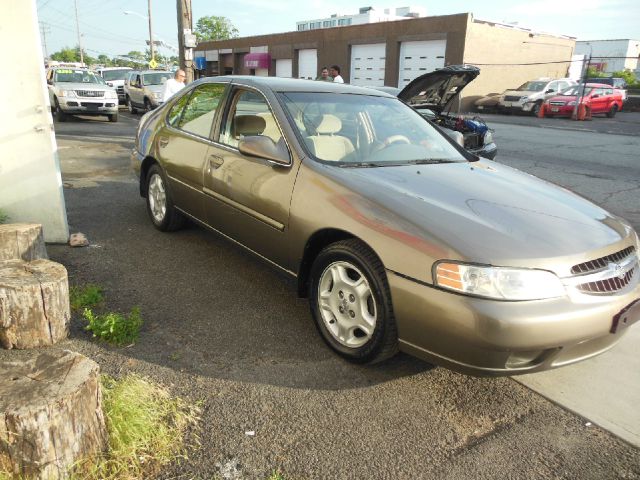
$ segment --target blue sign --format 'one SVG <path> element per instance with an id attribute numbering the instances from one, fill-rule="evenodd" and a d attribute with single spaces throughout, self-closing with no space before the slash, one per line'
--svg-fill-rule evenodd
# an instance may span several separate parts
<path id="1" fill-rule="evenodd" d="M 206 68 L 206 57 L 195 57 L 194 62 L 195 60 L 195 63 L 196 69 L 201 70 L 205 70 Z"/>

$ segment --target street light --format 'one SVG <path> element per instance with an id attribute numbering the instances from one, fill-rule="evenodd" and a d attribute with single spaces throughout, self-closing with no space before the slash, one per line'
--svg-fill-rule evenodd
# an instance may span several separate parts
<path id="1" fill-rule="evenodd" d="M 124 14 L 131 15 L 135 15 L 143 18 L 148 19 L 149 31 L 149 42 L 150 50 L 151 62 L 155 63 L 155 52 L 153 39 L 152 28 L 152 19 L 151 0 L 148 0 L 148 16 L 145 16 L 136 12 L 130 11 L 128 10 L 124 11 Z"/>

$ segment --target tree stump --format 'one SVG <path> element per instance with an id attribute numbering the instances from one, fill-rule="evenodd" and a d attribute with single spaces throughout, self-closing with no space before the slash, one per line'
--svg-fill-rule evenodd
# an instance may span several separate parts
<path id="1" fill-rule="evenodd" d="M 29 261 L 48 258 L 44 241 L 42 227 L 40 224 L 28 224 L 0 224 L 0 261 L 18 259 Z"/>
<path id="2" fill-rule="evenodd" d="M 16 348 L 21 349 L 52 345 L 67 337 L 70 315 L 68 277 L 64 266 L 46 259 L 40 259 L 30 262 L 15 260 L 0 262 L 0 346 L 6 349 Z"/>
<path id="3" fill-rule="evenodd" d="M 9 464 L 13 474 L 19 474 L 23 477 L 43 479 L 63 479 L 68 477 L 70 467 L 80 460 L 93 457 L 103 451 L 107 444 L 107 435 L 102 407 L 102 397 L 99 382 L 99 366 L 93 361 L 77 353 L 68 351 L 48 351 L 26 362 L 0 362 L 0 457 L 4 457 L 4 463 Z"/>

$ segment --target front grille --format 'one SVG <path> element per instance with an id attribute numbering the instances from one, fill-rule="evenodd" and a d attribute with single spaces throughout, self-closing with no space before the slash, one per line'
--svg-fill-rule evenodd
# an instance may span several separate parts
<path id="1" fill-rule="evenodd" d="M 98 109 L 99 107 L 103 107 L 103 103 L 84 102 L 81 102 L 81 106 L 86 107 L 90 109 Z"/>
<path id="2" fill-rule="evenodd" d="M 634 247 L 629 247 L 616 253 L 576 265 L 571 269 L 571 273 L 577 275 L 587 275 L 601 272 L 605 272 L 609 269 L 610 274 L 603 278 L 596 280 L 577 284 L 577 289 L 583 293 L 592 294 L 607 294 L 616 292 L 629 285 L 636 274 L 638 269 L 638 261 Z M 630 261 L 632 265 L 630 269 L 618 275 L 615 268 L 611 268 L 611 263 L 620 267 L 621 262 L 628 266 Z"/>
<path id="3" fill-rule="evenodd" d="M 564 106 L 565 104 L 565 102 L 561 101 L 550 101 L 549 103 L 550 105 L 559 106 Z"/>
<path id="4" fill-rule="evenodd" d="M 516 101 L 519 101 L 521 97 L 519 96 L 512 96 L 508 95 L 504 97 L 505 102 L 506 101 L 510 101 L 512 102 Z"/>
<path id="5" fill-rule="evenodd" d="M 104 97 L 104 91 L 86 90 L 76 90 L 76 95 L 80 97 Z"/>

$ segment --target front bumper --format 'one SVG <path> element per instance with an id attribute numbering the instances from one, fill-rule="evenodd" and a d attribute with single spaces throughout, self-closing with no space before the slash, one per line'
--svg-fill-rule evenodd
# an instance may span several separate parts
<path id="1" fill-rule="evenodd" d="M 521 302 L 503 302 L 460 295 L 428 286 L 390 272 L 388 276 L 399 335 L 400 350 L 430 362 L 472 375 L 513 375 L 545 370 L 576 362 L 604 352 L 618 342 L 629 328 L 622 328 L 610 334 L 614 316 L 640 297 L 640 284 L 624 294 L 596 298 L 592 296 L 583 303 L 567 298 Z"/>
<path id="2" fill-rule="evenodd" d="M 536 102 L 524 102 L 526 103 L 518 102 L 510 102 L 504 101 L 506 102 L 499 103 L 497 106 L 499 112 L 531 112 Z"/>
<path id="3" fill-rule="evenodd" d="M 59 99 L 59 104 L 62 111 L 69 114 L 94 115 L 110 115 L 118 112 L 118 100 L 114 98 L 103 98 L 98 100 L 94 99 L 88 99 L 80 97 Z"/>

